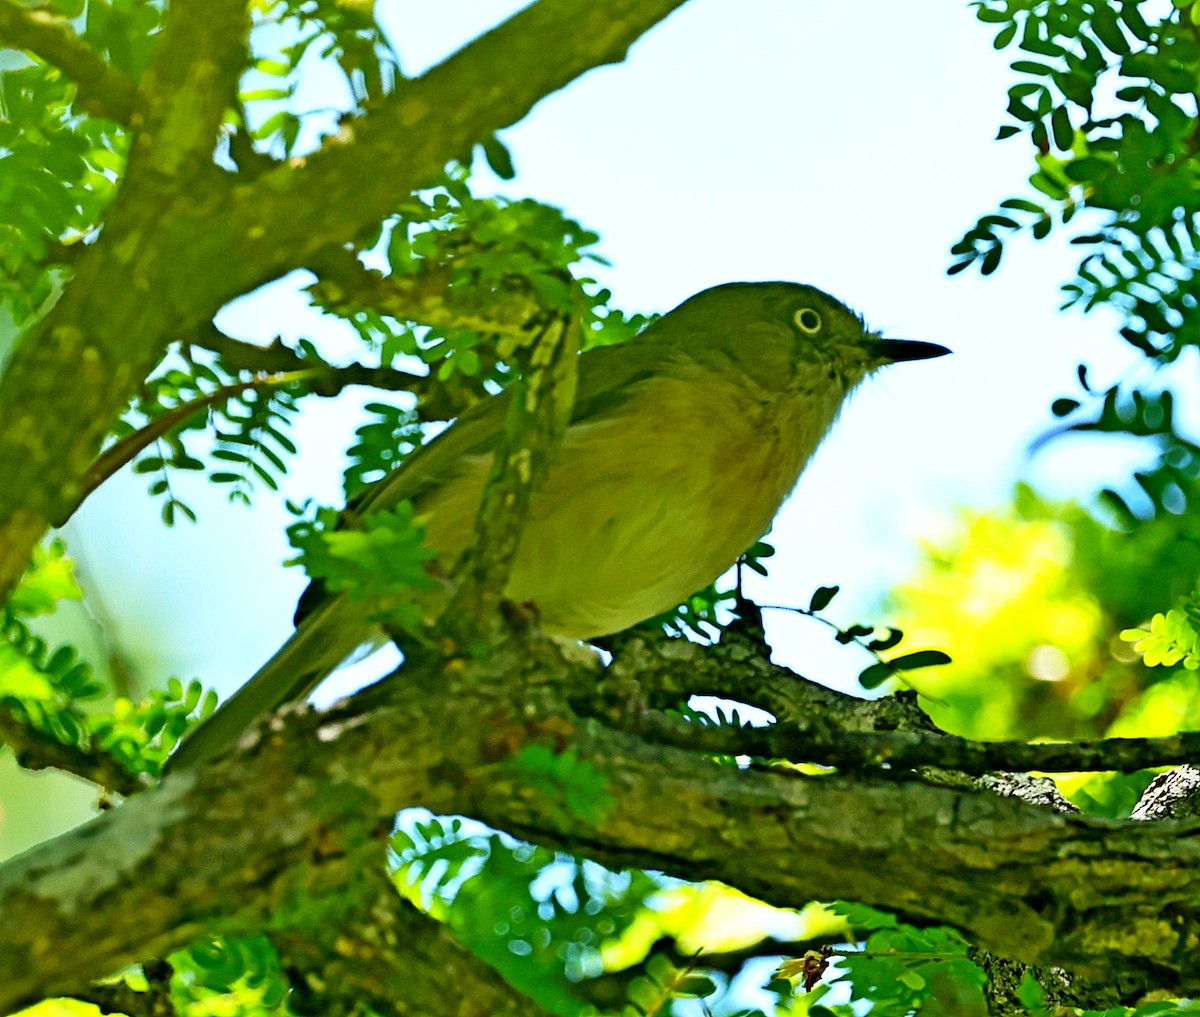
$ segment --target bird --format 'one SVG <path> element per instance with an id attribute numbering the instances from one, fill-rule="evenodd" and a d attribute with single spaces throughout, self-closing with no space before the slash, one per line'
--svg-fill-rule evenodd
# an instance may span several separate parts
<path id="1" fill-rule="evenodd" d="M 670 609 L 715 580 L 767 530 L 850 395 L 868 375 L 889 364 L 940 357 L 951 351 L 936 343 L 885 338 L 846 305 L 814 286 L 792 282 L 735 282 L 709 288 L 688 299 L 625 342 L 579 353 L 576 400 L 562 442 L 541 485 L 532 493 L 504 595 L 511 603 L 532 605 L 541 632 L 582 642 L 615 633 Z M 410 499 L 426 525 L 426 539 L 446 575 L 469 543 L 510 396 L 504 393 L 482 400 L 357 497 L 347 525 Z M 348 597 L 311 587 L 294 634 L 248 682 L 181 742 L 168 767 L 186 770 L 229 748 L 252 722 L 305 695 L 372 637 L 366 608 Z"/>

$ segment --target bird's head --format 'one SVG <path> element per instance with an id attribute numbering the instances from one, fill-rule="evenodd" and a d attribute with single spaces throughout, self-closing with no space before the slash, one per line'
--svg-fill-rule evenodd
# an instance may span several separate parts
<path id="1" fill-rule="evenodd" d="M 861 316 L 816 287 L 791 282 L 729 283 L 705 290 L 689 299 L 651 326 L 657 340 L 675 342 L 689 357 L 718 367 L 734 367 L 765 389 L 787 390 L 835 381 L 848 392 L 872 371 L 895 362 L 939 357 L 951 351 L 934 343 L 884 338 L 867 328 Z"/>

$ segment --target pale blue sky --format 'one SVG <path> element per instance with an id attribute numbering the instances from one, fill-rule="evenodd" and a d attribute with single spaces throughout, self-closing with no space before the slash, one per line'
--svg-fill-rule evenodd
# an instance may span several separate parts
<path id="1" fill-rule="evenodd" d="M 994 142 L 1011 73 L 965 5 L 862 1 L 851 6 L 778 0 L 693 0 L 634 46 L 627 63 L 598 70 L 540 104 L 526 120 L 503 134 L 517 163 L 518 178 L 495 189 L 556 204 L 602 236 L 601 249 L 613 266 L 596 271 L 626 310 L 663 311 L 708 285 L 742 279 L 791 279 L 823 286 L 895 336 L 942 342 L 955 350 L 954 358 L 894 367 L 861 390 L 776 522 L 773 577 L 753 592 L 768 602 L 805 604 L 814 587 L 837 582 L 847 591 L 834 616 L 847 623 L 909 569 L 917 539 L 942 533 L 957 505 L 1000 503 L 1018 476 L 1030 473 L 1053 494 L 1090 493 L 1101 480 L 1122 477 L 1130 459 L 1114 445 L 1081 458 L 1066 444 L 1026 463 L 1027 444 L 1049 424 L 1049 400 L 1072 389 L 1075 362 L 1087 359 L 1100 383 L 1133 362 L 1109 320 L 1056 312 L 1075 257 L 1063 242 L 1017 242 L 996 277 L 945 276 L 949 245 L 1000 198 L 1022 193 L 1030 162 L 1024 141 Z M 191 487 L 202 521 L 163 532 L 142 478 L 124 476 L 98 492 L 71 528 L 72 545 L 148 678 L 161 681 L 170 672 L 232 690 L 286 637 L 302 575 L 282 567 L 286 514 L 267 493 L 249 512 Z M 408 74 L 418 73 L 521 5 L 497 0 L 440 0 L 435 4 L 378 0 Z M 286 484 L 287 496 L 337 502 L 342 452 L 360 420 L 353 408 L 369 396 L 353 396 L 308 412 L 298 431 L 303 452 Z M 241 302 L 221 316 L 227 330 L 258 341 L 325 334 L 330 325 L 305 309 L 290 280 Z M 803 621 L 775 618 L 771 632 L 781 659 L 818 680 L 844 684 L 867 662 Z M 313 108 L 337 103 L 319 79 L 298 98 Z"/>

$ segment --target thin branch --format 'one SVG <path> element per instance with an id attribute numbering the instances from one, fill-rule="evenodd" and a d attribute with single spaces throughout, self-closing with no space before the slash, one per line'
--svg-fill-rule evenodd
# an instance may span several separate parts
<path id="1" fill-rule="evenodd" d="M 582 327 L 577 316 L 559 313 L 550 316 L 531 344 L 522 352 L 524 363 L 516 394 L 509 405 L 509 415 L 479 507 L 474 538 L 457 567 L 455 579 L 460 580 L 441 618 L 452 631 L 465 622 L 456 635 L 493 621 L 515 557 L 529 499 L 549 471 L 550 463 L 569 421 L 575 393 L 577 358 L 582 339 Z"/>
<path id="2" fill-rule="evenodd" d="M 293 380 L 302 380 L 314 394 L 331 398 L 347 387 L 354 386 L 372 387 L 385 391 L 415 391 L 427 382 L 427 376 L 388 367 L 374 367 L 356 363 L 340 366 L 313 361 L 299 354 L 278 339 L 265 347 L 235 339 L 209 326 L 188 339 L 187 343 L 217 354 L 230 369 L 259 372 L 282 372 L 294 376 Z"/>
<path id="3" fill-rule="evenodd" d="M 798 729 L 836 739 L 842 732 L 905 731 L 936 731 L 931 719 L 920 708 L 918 696 L 907 689 L 875 700 L 856 699 L 830 689 L 772 662 L 754 639 L 726 630 L 718 644 L 707 648 L 685 639 L 649 639 L 639 636 L 623 642 L 608 672 L 606 683 L 613 685 L 613 704 L 606 703 L 589 689 L 587 698 L 571 705 L 583 715 L 594 716 L 600 708 L 615 706 L 619 714 L 630 715 L 622 700 L 634 694 L 641 706 L 674 707 L 692 695 L 711 695 L 756 706 Z"/>
<path id="4" fill-rule="evenodd" d="M 266 390 L 302 382 L 314 396 L 333 397 L 349 386 L 362 385 L 389 391 L 408 391 L 425 378 L 390 368 L 376 368 L 355 364 L 342 367 L 313 363 L 277 342 L 268 347 L 261 347 L 230 338 L 212 328 L 191 343 L 219 354 L 233 368 L 249 370 L 286 368 L 271 374 L 260 374 L 251 379 L 218 387 L 209 394 L 171 408 L 142 427 L 115 442 L 94 461 L 85 477 L 77 498 L 53 525 L 62 526 L 96 488 L 132 461 L 149 446 L 195 415 L 250 390 Z"/>
<path id="5" fill-rule="evenodd" d="M 267 153 L 256 150 L 248 127 L 249 121 L 245 105 L 239 98 L 237 104 L 237 109 L 239 122 L 228 135 L 229 155 L 238 168 L 240 176 L 244 179 L 253 180 L 279 165 L 278 161 Z"/>
<path id="6" fill-rule="evenodd" d="M 630 728 L 653 741 L 707 752 L 829 765 L 848 772 L 873 771 L 882 775 L 931 766 L 977 776 L 992 772 L 1070 772 L 1101 771 L 1132 772 L 1147 768 L 1181 763 L 1200 757 L 1200 731 L 1159 738 L 1124 738 L 1072 743 L 981 742 L 931 731 L 822 732 L 783 723 L 759 728 L 700 725 L 678 716 L 650 713 L 631 721 Z"/>
<path id="7" fill-rule="evenodd" d="M 151 421 L 144 427 L 127 435 L 116 442 L 95 459 L 84 478 L 76 499 L 68 506 L 64 515 L 54 521 L 56 528 L 64 525 L 88 496 L 106 480 L 132 461 L 150 445 L 196 414 L 249 390 L 277 387 L 305 380 L 301 374 L 290 373 L 258 377 L 247 381 L 219 387 L 204 397 L 173 407 Z"/>
<path id="8" fill-rule="evenodd" d="M 77 85 L 76 100 L 79 106 L 90 114 L 125 124 L 129 122 L 138 94 L 134 83 L 99 57 L 75 32 L 69 20 L 45 10 L 24 7 L 11 0 L 0 0 L 0 44 L 29 52 L 57 67 Z"/>
<path id="9" fill-rule="evenodd" d="M 23 768 L 30 770 L 55 769 L 73 774 L 108 790 L 127 797 L 146 789 L 147 785 L 142 779 L 131 774 L 111 757 L 101 753 L 93 753 L 61 742 L 49 734 L 37 730 L 18 718 L 7 704 L 0 703 L 0 740 L 12 750 L 17 761 Z"/>

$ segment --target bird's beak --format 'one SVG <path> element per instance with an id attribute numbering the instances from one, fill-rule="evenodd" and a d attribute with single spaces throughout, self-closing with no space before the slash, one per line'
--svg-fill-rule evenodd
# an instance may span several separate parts
<path id="1" fill-rule="evenodd" d="M 880 338 L 876 337 L 871 346 L 871 352 L 878 357 L 892 362 L 911 361 L 940 357 L 952 353 L 949 349 L 938 344 L 920 341 Z"/>

